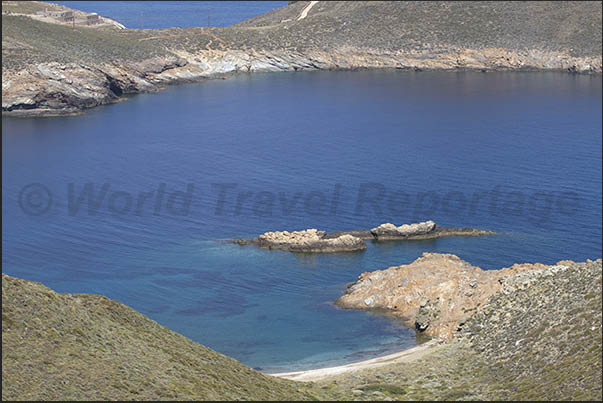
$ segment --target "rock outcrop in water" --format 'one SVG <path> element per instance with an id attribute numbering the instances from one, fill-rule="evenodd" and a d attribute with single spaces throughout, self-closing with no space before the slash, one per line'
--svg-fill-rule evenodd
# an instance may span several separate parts
<path id="1" fill-rule="evenodd" d="M 601 74 L 601 2 L 566 2 L 555 4 L 544 2 L 318 2 L 308 9 L 309 2 L 300 1 L 231 27 L 204 27 L 149 30 L 72 27 L 39 21 L 27 16 L 45 7 L 45 3 L 27 2 L 3 2 L 2 89 L 3 113 L 15 115 L 43 115 L 73 113 L 122 99 L 125 94 L 155 91 L 168 84 L 195 81 L 237 73 L 292 71 L 382 69 L 418 71 L 423 70 L 549 70 Z"/>
<path id="2" fill-rule="evenodd" d="M 448 236 L 469 236 L 490 235 L 494 232 L 480 230 L 472 228 L 454 228 L 438 227 L 434 221 L 426 221 L 418 224 L 405 224 L 398 227 L 392 224 L 382 224 L 378 227 L 371 230 L 353 230 L 328 233 L 313 228 L 301 231 L 284 231 L 268 232 L 251 239 L 232 239 L 231 242 L 241 245 L 255 245 L 262 248 L 284 250 L 292 252 L 309 252 L 313 253 L 348 252 L 366 249 L 365 239 L 377 242 L 382 241 L 405 241 L 438 238 Z"/>
<path id="3" fill-rule="evenodd" d="M 362 239 L 349 235 L 342 235 L 338 237 L 325 239 L 326 232 L 313 229 L 309 229 L 301 231 L 293 231 L 267 232 L 257 237 L 247 241 L 243 240 L 234 241 L 240 244 L 252 244 L 263 248 L 289 251 L 293 252 L 322 253 L 341 252 L 358 251 L 366 249 L 366 244 Z"/>
<path id="4" fill-rule="evenodd" d="M 366 248 L 365 240 L 378 241 L 402 241 L 431 239 L 448 236 L 476 236 L 493 234 L 493 232 L 469 228 L 454 228 L 438 227 L 434 221 L 427 221 L 422 223 L 408 224 L 397 227 L 389 223 L 384 224 L 370 230 L 352 230 L 329 233 L 315 229 L 291 232 L 287 231 L 267 232 L 257 237 L 250 239 L 234 239 L 230 241 L 242 245 L 254 245 L 269 249 L 285 250 L 295 252 L 327 253 L 332 252 L 358 251 Z"/>
<path id="5" fill-rule="evenodd" d="M 499 292 L 508 293 L 519 287 L 523 287 L 545 276 L 551 276 L 568 266 L 563 261 L 554 266 L 539 264 L 520 264 L 498 270 L 483 270 L 466 262 L 452 254 L 425 253 L 411 264 L 361 274 L 356 282 L 348 286 L 345 294 L 336 301 L 337 306 L 346 308 L 387 310 L 402 318 L 406 324 L 428 335 L 444 338 L 450 338 L 468 318 L 487 302 L 490 297 Z"/>
<path id="6" fill-rule="evenodd" d="M 373 232 L 376 228 L 372 230 L 355 230 L 339 231 L 326 234 L 324 238 L 335 238 L 345 234 L 354 236 L 364 240 L 381 241 L 400 241 L 423 240 L 433 239 L 450 236 L 474 236 L 491 235 L 495 232 L 466 227 L 460 228 L 435 226 L 433 229 L 427 232 L 419 233 L 402 234 L 398 232 L 393 233 L 388 236 L 384 234 L 381 236 Z M 381 224 L 387 226 L 384 228 L 392 228 L 388 225 L 394 226 L 393 224 Z M 417 224 L 410 224 L 411 226 Z"/>
<path id="7" fill-rule="evenodd" d="M 371 229 L 371 232 L 377 240 L 393 240 L 406 238 L 418 235 L 423 235 L 431 232 L 436 229 L 436 223 L 430 220 L 428 221 L 412 224 L 404 224 L 397 227 L 393 224 L 389 223 L 382 224 L 375 228 Z"/>
<path id="8" fill-rule="evenodd" d="M 421 240 L 432 239 L 448 236 L 477 236 L 494 234 L 495 232 L 465 227 L 463 228 L 438 227 L 434 221 L 428 221 L 411 224 L 405 224 L 396 227 L 393 223 L 385 223 L 368 231 L 371 238 L 377 241 Z"/>

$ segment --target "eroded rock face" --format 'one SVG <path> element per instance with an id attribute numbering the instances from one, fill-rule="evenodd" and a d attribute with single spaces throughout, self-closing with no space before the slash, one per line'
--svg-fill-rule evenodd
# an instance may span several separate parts
<path id="1" fill-rule="evenodd" d="M 555 271 L 548 266 L 540 264 L 522 264 L 498 270 L 484 270 L 467 262 L 452 254 L 425 253 L 411 264 L 361 274 L 356 282 L 349 286 L 345 294 L 335 302 L 339 307 L 361 309 L 385 309 L 402 318 L 407 325 L 433 337 L 450 338 L 467 319 L 507 284 L 506 289 L 512 290 L 517 282 L 523 283 L 530 280 L 533 276 L 524 273 L 532 272 L 537 273 Z"/>
<path id="2" fill-rule="evenodd" d="M 361 239 L 348 234 L 333 238 L 324 238 L 327 232 L 314 229 L 309 229 L 301 231 L 295 231 L 291 232 L 287 231 L 267 232 L 251 240 L 250 243 L 255 244 L 258 246 L 270 249 L 288 250 L 294 252 L 333 252 L 356 251 L 365 249 L 367 244 Z"/>
<path id="3" fill-rule="evenodd" d="M 398 227 L 393 224 L 389 223 L 382 224 L 375 228 L 371 229 L 371 232 L 376 239 L 380 240 L 406 238 L 412 236 L 421 235 L 429 233 L 436 229 L 436 223 L 432 220 L 423 222 L 411 224 L 404 224 Z"/>
<path id="4" fill-rule="evenodd" d="M 423 332 L 428 329 L 432 321 L 437 321 L 440 315 L 439 307 L 440 303 L 440 297 L 436 297 L 436 299 L 433 303 L 429 298 L 423 298 L 420 304 L 419 309 L 416 316 L 414 325 L 416 330 Z"/>
<path id="5" fill-rule="evenodd" d="M 63 64 L 54 62 L 32 65 L 18 72 L 3 71 L 3 95 L 2 104 L 3 112 L 13 112 L 18 115 L 47 115 L 77 113 L 93 107 L 118 101 L 120 97 L 126 94 L 158 90 L 157 84 L 161 82 L 161 74 L 154 71 L 161 69 L 161 62 L 157 57 L 148 65 L 141 64 L 136 66 L 113 64 L 100 64 L 94 67 L 78 63 Z M 174 58 L 165 58 L 163 68 L 174 69 L 173 64 L 179 62 Z"/>

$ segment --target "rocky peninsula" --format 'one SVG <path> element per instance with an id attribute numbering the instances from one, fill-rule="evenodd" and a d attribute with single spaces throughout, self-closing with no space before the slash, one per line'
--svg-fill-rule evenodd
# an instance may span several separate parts
<path id="1" fill-rule="evenodd" d="M 317 229 L 308 229 L 300 231 L 284 231 L 268 232 L 250 239 L 237 238 L 229 241 L 241 245 L 253 245 L 272 250 L 284 250 L 293 252 L 320 253 L 359 251 L 366 249 L 365 239 L 377 242 L 382 241 L 402 241 L 432 239 L 448 236 L 477 236 L 494 234 L 494 232 L 468 228 L 456 228 L 438 227 L 435 222 L 430 220 L 425 222 L 410 224 L 404 224 L 398 227 L 390 223 L 386 223 L 370 230 L 353 230 L 328 233 Z"/>
<path id="2" fill-rule="evenodd" d="M 602 364 L 602 260 L 582 262 L 561 261 L 554 265 L 531 264 L 517 265 L 501 270 L 490 270 L 492 278 L 498 278 L 498 291 L 489 290 L 484 293 L 494 292 L 489 298 L 478 297 L 484 301 L 471 303 L 464 308 L 478 308 L 460 315 L 466 318 L 447 341 L 436 348 L 430 348 L 430 353 L 404 357 L 398 362 L 393 360 L 377 368 L 370 368 L 330 376 L 318 381 L 321 386 L 337 385 L 333 390 L 350 391 L 356 400 L 567 400 L 599 400 L 603 397 Z M 427 270 L 436 265 L 445 264 L 456 274 L 480 274 L 479 270 L 451 255 L 428 254 L 410 265 L 388 269 L 391 275 L 406 270 L 412 265 Z M 422 302 L 423 296 L 416 298 L 415 312 L 430 305 L 442 308 L 441 315 L 447 315 L 456 309 L 443 298 L 438 300 L 426 295 L 431 302 Z M 445 280 L 450 277 L 442 272 L 437 275 L 443 284 L 438 286 L 437 280 L 415 289 L 428 293 L 428 289 L 451 286 Z M 471 284 L 472 277 L 456 283 L 465 291 L 476 292 L 483 284 Z M 429 327 L 446 322 L 436 319 Z M 459 298 L 458 303 L 468 303 L 467 299 Z M 454 298 L 454 293 L 445 295 Z M 379 293 L 376 286 L 372 290 Z"/>
<path id="3" fill-rule="evenodd" d="M 367 310 L 385 310 L 403 319 L 406 324 L 427 335 L 444 339 L 449 339 L 464 326 L 467 319 L 480 309 L 494 295 L 501 292 L 508 293 L 537 281 L 544 276 L 553 276 L 559 271 L 566 270 L 568 262 L 562 261 L 553 266 L 548 266 L 541 264 L 517 264 L 511 267 L 497 270 L 484 270 L 467 262 L 452 254 L 424 253 L 421 257 L 409 264 L 361 274 L 356 282 L 349 285 L 344 295 L 335 302 L 339 307 Z"/>
<path id="4" fill-rule="evenodd" d="M 156 91 L 170 84 L 225 77 L 230 74 L 258 72 L 376 69 L 406 71 L 444 70 L 509 71 L 562 71 L 576 73 L 601 73 L 601 2 L 313 2 L 299 1 L 230 27 L 210 27 L 155 29 L 122 29 L 116 26 L 73 26 L 37 20 L 33 15 L 46 7 L 47 3 L 3 1 L 2 6 L 2 114 L 32 116 L 77 113 L 92 107 L 122 100 L 128 94 Z"/>

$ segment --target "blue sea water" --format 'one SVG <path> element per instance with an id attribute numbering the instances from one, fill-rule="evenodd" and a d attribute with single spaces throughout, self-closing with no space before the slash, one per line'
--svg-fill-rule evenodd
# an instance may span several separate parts
<path id="1" fill-rule="evenodd" d="M 140 94 L 120 103 L 96 108 L 80 116 L 28 119 L 2 118 L 2 266 L 5 274 L 42 282 L 56 291 L 98 293 L 123 302 L 168 327 L 248 365 L 271 371 L 332 365 L 412 347 L 417 343 L 414 332 L 384 315 L 336 308 L 332 303 L 360 273 L 410 263 L 424 252 L 454 253 L 473 264 L 490 270 L 522 262 L 554 263 L 562 259 L 584 260 L 601 256 L 602 156 L 601 77 L 556 73 L 387 72 L 312 72 L 245 75 L 170 88 L 157 94 Z M 387 221 L 399 224 L 429 219 L 446 226 L 467 226 L 494 230 L 498 234 L 484 237 L 453 237 L 427 241 L 373 244 L 361 253 L 303 255 L 238 246 L 220 241 L 228 238 L 252 236 L 270 230 L 317 228 L 329 231 L 372 227 Z"/>
<path id="2" fill-rule="evenodd" d="M 75 9 L 88 12 L 94 12 L 117 21 L 128 28 L 137 29 L 157 29 L 177 27 L 184 28 L 188 27 L 207 26 L 221 27 L 232 25 L 275 9 L 287 5 L 287 1 L 143 1 L 56 1 L 54 3 Z"/>

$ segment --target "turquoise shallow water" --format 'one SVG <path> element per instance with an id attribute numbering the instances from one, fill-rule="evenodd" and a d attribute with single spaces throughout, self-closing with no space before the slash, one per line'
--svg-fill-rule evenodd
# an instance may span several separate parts
<path id="1" fill-rule="evenodd" d="M 253 367 L 273 371 L 334 365 L 415 346 L 415 332 L 384 316 L 335 308 L 332 303 L 361 272 L 409 263 L 426 251 L 453 253 L 488 270 L 521 262 L 553 263 L 562 259 L 580 260 L 601 257 L 601 77 L 546 73 L 319 72 L 260 74 L 174 87 L 157 94 L 145 94 L 74 117 L 2 120 L 3 208 L 3 272 L 43 283 L 59 291 L 101 293 L 129 305 L 162 324 Z M 329 230 L 370 228 L 384 222 L 404 223 L 429 219 L 447 226 L 467 226 L 496 230 L 498 235 L 476 238 L 452 238 L 404 243 L 372 244 L 361 254 L 299 255 L 227 244 L 220 240 L 257 234 L 270 230 L 314 228 Z"/>

